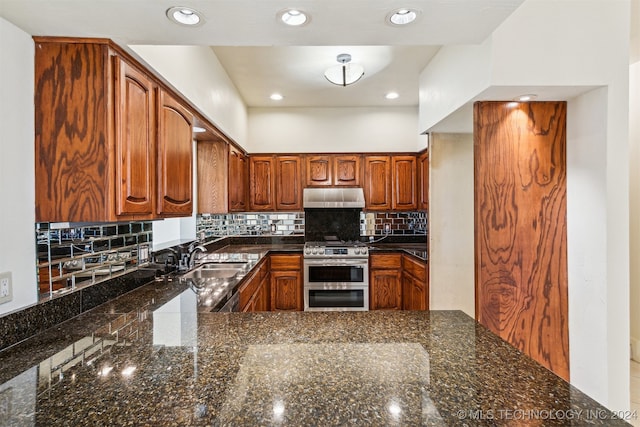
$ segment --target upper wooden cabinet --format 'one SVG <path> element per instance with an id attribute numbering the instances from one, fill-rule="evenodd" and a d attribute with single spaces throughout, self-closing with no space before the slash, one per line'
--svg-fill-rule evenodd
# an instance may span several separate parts
<path id="1" fill-rule="evenodd" d="M 429 206 L 429 157 L 428 150 L 419 155 L 418 160 L 418 209 L 423 210 L 428 210 Z"/>
<path id="2" fill-rule="evenodd" d="M 307 155 L 305 158 L 306 173 L 305 174 L 305 186 L 310 187 L 337 186 L 360 186 L 362 173 L 361 166 L 361 155 L 348 155 L 328 154 L 326 155 Z"/>
<path id="3" fill-rule="evenodd" d="M 155 151 L 155 124 L 156 92 L 154 83 L 146 74 L 116 56 L 112 56 L 114 77 L 115 149 L 116 199 L 116 215 L 136 214 L 150 216 L 154 211 L 154 199 Z"/>
<path id="4" fill-rule="evenodd" d="M 197 144 L 197 169 L 198 213 L 226 213 L 228 210 L 228 196 L 228 180 L 227 167 L 229 159 L 228 148 L 228 144 L 224 141 L 199 141 Z"/>
<path id="5" fill-rule="evenodd" d="M 101 222 L 191 215 L 192 208 L 191 155 L 191 113 L 164 89 L 159 82 L 124 51 L 107 39 L 80 39 L 35 37 L 35 136 L 36 222 Z"/>
<path id="6" fill-rule="evenodd" d="M 248 201 L 249 173 L 249 158 L 244 153 L 233 146 L 229 146 L 228 186 L 229 212 L 243 212 L 248 210 Z"/>
<path id="7" fill-rule="evenodd" d="M 302 210 L 302 193 L 303 187 L 301 182 L 302 178 L 302 171 L 301 173 L 302 163 L 301 156 L 296 155 L 292 156 L 275 156 L 276 168 L 276 209 L 281 210 L 298 211 Z"/>
<path id="8" fill-rule="evenodd" d="M 392 156 L 391 159 L 393 177 L 392 178 L 393 187 L 392 192 L 392 210 L 417 210 L 417 160 L 415 155 L 406 155 L 404 156 Z"/>
<path id="9" fill-rule="evenodd" d="M 391 158 L 388 156 L 364 156 L 364 187 L 366 210 L 391 210 L 392 203 L 391 190 L 392 192 Z"/>
<path id="10" fill-rule="evenodd" d="M 187 109 L 167 92 L 159 90 L 158 137 L 158 214 L 162 216 L 190 216 L 193 210 L 192 183 L 193 174 L 192 169 L 193 155 L 192 128 L 193 116 Z"/>
<path id="11" fill-rule="evenodd" d="M 267 156 L 250 156 L 249 180 L 250 184 L 249 208 L 253 211 L 272 211 L 276 209 L 275 192 L 275 159 L 273 155 Z"/>
<path id="12" fill-rule="evenodd" d="M 249 175 L 250 187 L 249 208 L 253 211 L 267 211 L 284 210 L 297 211 L 302 210 L 302 161 L 299 155 L 286 156 L 264 155 L 251 155 L 250 160 L 250 171 Z"/>

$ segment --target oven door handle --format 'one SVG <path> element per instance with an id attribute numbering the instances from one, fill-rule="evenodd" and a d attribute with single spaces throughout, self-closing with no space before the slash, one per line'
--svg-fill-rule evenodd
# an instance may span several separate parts
<path id="1" fill-rule="evenodd" d="M 325 260 L 327 259 L 321 260 L 316 259 L 314 260 L 304 260 L 303 264 L 306 266 L 353 266 L 357 267 L 359 266 L 364 267 L 368 265 L 368 260 Z"/>

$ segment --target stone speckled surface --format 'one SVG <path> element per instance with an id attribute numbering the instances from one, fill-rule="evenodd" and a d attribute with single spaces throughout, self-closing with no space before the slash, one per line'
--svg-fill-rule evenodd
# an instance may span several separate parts
<path id="1" fill-rule="evenodd" d="M 490 426 L 497 425 L 624 425 L 624 421 L 611 419 L 610 412 L 491 333 L 461 312 L 223 313 L 199 312 L 195 292 L 180 282 L 155 282 L 129 293 L 0 353 L 0 397 L 5 425 L 169 425 L 255 426 L 260 425 L 364 425 Z"/>

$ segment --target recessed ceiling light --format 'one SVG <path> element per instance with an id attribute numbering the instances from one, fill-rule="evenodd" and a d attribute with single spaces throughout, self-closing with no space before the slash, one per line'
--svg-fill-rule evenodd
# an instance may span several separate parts
<path id="1" fill-rule="evenodd" d="M 391 24 L 400 26 L 409 24 L 416 20 L 418 16 L 418 11 L 412 9 L 406 8 L 402 8 L 396 10 L 388 15 L 388 19 Z"/>
<path id="2" fill-rule="evenodd" d="M 188 7 L 179 6 L 175 6 L 168 9 L 166 12 L 167 17 L 172 21 L 179 24 L 189 26 L 196 26 L 202 24 L 204 21 L 200 13 L 197 11 Z"/>
<path id="3" fill-rule="evenodd" d="M 282 95 L 278 93 L 274 93 L 270 95 L 270 99 L 275 101 L 279 101 L 283 99 L 284 98 L 283 95 Z"/>
<path id="4" fill-rule="evenodd" d="M 393 100 L 399 98 L 399 94 L 396 92 L 390 92 L 385 95 L 385 98 L 389 100 Z"/>
<path id="5" fill-rule="evenodd" d="M 537 96 L 536 94 L 526 94 L 518 97 L 518 101 L 525 102 L 534 100 L 538 97 Z"/>
<path id="6" fill-rule="evenodd" d="M 278 13 L 279 20 L 285 24 L 291 26 L 300 26 L 306 24 L 309 20 L 309 16 L 304 12 L 300 10 L 296 9 L 287 9 Z"/>

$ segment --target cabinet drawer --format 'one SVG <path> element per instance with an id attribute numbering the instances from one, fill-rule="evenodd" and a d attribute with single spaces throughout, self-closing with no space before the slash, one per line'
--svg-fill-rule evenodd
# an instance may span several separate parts
<path id="1" fill-rule="evenodd" d="M 402 254 L 377 254 L 375 255 L 370 255 L 370 269 L 401 269 L 401 264 Z"/>
<path id="2" fill-rule="evenodd" d="M 271 255 L 270 258 L 271 270 L 301 270 L 301 255 L 295 255 Z"/>
<path id="3" fill-rule="evenodd" d="M 426 281 L 426 268 L 425 264 L 414 259 L 407 255 L 403 255 L 402 260 L 402 267 L 404 272 L 409 274 L 413 276 L 417 279 L 423 282 Z"/>

